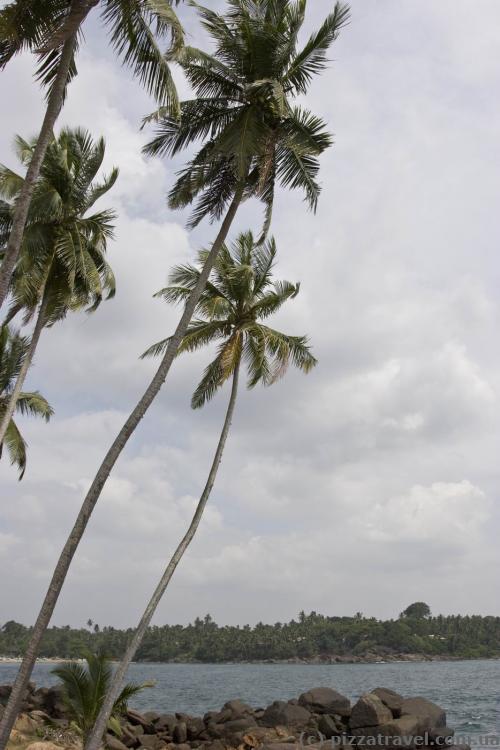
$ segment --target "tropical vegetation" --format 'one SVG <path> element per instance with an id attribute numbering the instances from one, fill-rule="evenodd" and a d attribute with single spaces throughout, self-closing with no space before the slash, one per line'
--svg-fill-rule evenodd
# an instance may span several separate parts
<path id="1" fill-rule="evenodd" d="M 94 478 L 58 560 L 0 726 L 0 750 L 6 742 L 32 671 L 43 635 L 49 623 L 74 555 L 97 501 L 116 462 L 164 383 L 219 252 L 223 246 L 241 203 L 254 196 L 265 205 L 264 235 L 269 228 L 276 185 L 302 190 L 310 207 L 315 209 L 320 191 L 318 158 L 331 144 L 332 140 L 323 121 L 297 102 L 304 102 L 312 80 L 328 65 L 328 52 L 349 17 L 348 7 L 338 2 L 316 32 L 304 44 L 299 40 L 307 9 L 307 0 L 228 0 L 226 14 L 195 5 L 214 51 L 210 53 L 179 46 L 176 57 L 197 98 L 181 103 L 179 117 L 173 116 L 170 108 L 161 107 L 151 118 L 157 123 L 157 134 L 145 150 L 152 155 L 171 155 L 193 147 L 196 141 L 200 147 L 182 171 L 168 199 L 172 208 L 181 208 L 197 201 L 193 216 L 193 225 L 205 217 L 222 221 L 197 282 L 185 303 L 183 312 L 154 376 L 113 442 Z M 67 44 L 74 44 L 80 19 L 98 0 L 76 0 L 68 15 L 51 27 L 50 39 L 57 39 L 62 57 Z M 103 9 L 109 8 L 110 18 L 120 19 L 122 4 L 129 8 L 136 3 L 107 0 Z M 2 266 L 8 273 L 14 233 L 13 227 Z M 40 33 L 25 36 L 24 46 L 38 45 Z M 127 55 L 127 37 L 117 36 L 116 47 Z M 40 12 L 32 21 L 45 30 Z M 8 35 L 0 26 L 0 38 L 11 44 Z M 25 200 L 25 195 L 16 201 L 16 215 Z M 140 7 L 153 7 L 150 2 L 141 2 Z M 14 221 L 16 229 L 19 224 L 17 215 Z"/>
<path id="2" fill-rule="evenodd" d="M 0 420 L 2 420 L 7 409 L 13 389 L 29 351 L 30 345 L 29 338 L 4 324 L 0 329 Z M 1 459 L 5 448 L 12 464 L 17 466 L 20 480 L 24 476 L 27 460 L 27 446 L 20 429 L 14 418 L 10 416 L 3 441 L 0 445 L 0 457 Z M 39 417 L 48 421 L 54 412 L 47 401 L 38 391 L 28 392 L 21 391 L 16 401 L 15 410 L 19 415 Z"/>
<path id="3" fill-rule="evenodd" d="M 215 482 L 230 428 L 236 403 L 241 365 L 245 364 L 248 375 L 248 387 L 252 388 L 259 383 L 270 386 L 283 376 L 291 363 L 304 372 L 308 372 L 317 364 L 304 336 L 290 336 L 270 327 L 263 322 L 280 309 L 285 302 L 298 294 L 299 286 L 286 281 L 272 282 L 272 272 L 276 254 L 276 244 L 274 240 L 257 245 L 251 231 L 241 234 L 231 248 L 223 246 L 216 259 L 214 268 L 197 305 L 198 317 L 189 325 L 177 353 L 195 351 L 214 342 L 218 343 L 216 356 L 207 367 L 191 401 L 192 408 L 198 409 L 211 400 L 224 383 L 231 379 L 230 397 L 221 433 L 206 483 L 187 531 L 171 558 L 159 583 L 156 587 L 135 632 L 115 673 L 108 693 L 86 746 L 87 750 L 97 748 L 123 680 L 175 570 L 196 533 Z M 186 265 L 175 268 L 170 277 L 170 285 L 158 293 L 168 302 L 183 302 L 197 285 L 208 253 L 201 252 L 198 267 Z M 152 346 L 146 354 L 159 355 L 169 345 L 169 338 Z"/>
<path id="4" fill-rule="evenodd" d="M 31 339 L 0 422 L 0 444 L 4 438 L 43 330 L 64 319 L 68 312 L 85 309 L 89 312 L 95 311 L 105 296 L 109 298 L 115 294 L 115 278 L 105 256 L 108 240 L 113 237 L 114 211 L 102 209 L 89 213 L 95 203 L 110 190 L 119 175 L 116 167 L 99 182 L 94 182 L 105 156 L 105 144 L 102 138 L 95 142 L 87 131 L 80 129 L 65 129 L 49 145 L 33 195 L 19 256 L 11 281 L 10 292 L 11 306 L 6 319 L 10 320 L 23 311 L 25 324 L 35 318 L 35 323 Z M 0 247 L 6 242 L 15 203 L 22 190 L 24 178 L 1 164 L 0 169 L 0 215 L 3 229 L 0 233 Z M 29 143 L 17 136 L 16 147 L 18 158 L 25 167 L 31 159 L 37 142 Z"/>
<path id="5" fill-rule="evenodd" d="M 39 61 L 35 77 L 47 90 L 47 104 L 44 119 L 27 167 L 26 177 L 16 203 L 11 230 L 0 272 L 0 308 L 7 296 L 12 274 L 20 252 L 23 234 L 33 193 L 57 119 L 63 106 L 67 85 L 77 73 L 76 55 L 83 38 L 82 27 L 89 14 L 97 7 L 101 10 L 101 19 L 108 32 L 111 46 L 121 61 L 131 69 L 145 89 L 174 114 L 178 113 L 178 99 L 168 60 L 176 54 L 183 44 L 183 29 L 172 7 L 174 0 L 11 0 L 0 11 L 0 71 L 16 56 L 25 50 L 34 53 Z M 165 50 L 160 49 L 166 39 L 167 43 Z"/>
<path id="6" fill-rule="evenodd" d="M 327 615 L 302 612 L 289 622 L 234 626 L 217 624 L 209 614 L 187 625 L 158 625 L 148 628 L 136 655 L 136 660 L 146 662 L 200 662 L 211 663 L 298 659 L 319 660 L 337 656 L 341 658 L 358 657 L 374 654 L 381 659 L 396 655 L 423 654 L 436 657 L 483 658 L 500 656 L 500 617 L 472 615 L 435 615 L 428 618 L 404 618 L 383 620 L 358 614 L 353 616 Z M 132 629 L 121 629 L 111 626 L 93 624 L 90 628 L 51 627 L 45 634 L 40 653 L 44 657 L 79 658 L 89 649 L 102 649 L 114 659 L 121 659 L 133 633 Z M 10 620 L 0 630 L 0 655 L 15 657 L 23 654 L 32 629 Z"/>
<path id="7" fill-rule="evenodd" d="M 85 743 L 93 726 L 113 676 L 113 670 L 111 662 L 102 652 L 94 653 L 89 651 L 85 655 L 85 665 L 74 661 L 59 665 L 50 671 L 61 681 L 62 689 L 62 696 L 72 728 L 76 729 Z M 121 690 L 113 706 L 108 726 L 116 735 L 121 736 L 120 717 L 124 715 L 127 709 L 128 701 L 152 683 L 139 684 L 127 683 Z"/>

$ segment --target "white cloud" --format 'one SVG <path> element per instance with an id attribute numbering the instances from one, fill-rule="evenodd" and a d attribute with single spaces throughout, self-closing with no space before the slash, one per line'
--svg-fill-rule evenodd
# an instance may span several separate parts
<path id="1" fill-rule="evenodd" d="M 284 381 L 267 390 L 242 391 L 222 467 L 202 526 L 158 612 L 158 621 L 185 621 L 208 610 L 222 622 L 284 620 L 303 608 L 344 615 L 359 610 L 379 616 L 395 615 L 414 599 L 428 600 L 434 610 L 500 613 L 494 570 L 498 569 L 498 491 L 499 357 L 498 162 L 500 155 L 500 102 L 492 94 L 500 83 L 498 3 L 484 0 L 481 15 L 471 19 L 469 4 L 458 0 L 367 3 L 353 0 L 351 24 L 338 43 L 333 67 L 315 87 L 307 103 L 331 122 L 337 144 L 322 161 L 323 194 L 317 217 L 307 213 L 299 195 L 278 193 L 274 227 L 280 254 L 278 276 L 302 283 L 301 294 L 275 319 L 276 327 L 310 335 L 320 364 L 307 378 L 290 372 Z M 76 315 L 44 334 L 29 383 L 46 393 L 57 412 L 50 425 L 21 420 L 29 445 L 29 471 L 21 484 L 5 460 L 0 465 L 2 487 L 7 500 L 0 508 L 0 554 L 11 563 L 11 582 L 0 581 L 0 596 L 11 617 L 31 622 L 58 552 L 101 458 L 156 366 L 137 359 L 141 351 L 171 331 L 179 314 L 151 296 L 164 284 L 170 265 L 192 258 L 195 250 L 213 236 L 214 227 L 205 226 L 188 236 L 179 217 L 166 210 L 165 197 L 176 164 L 142 157 L 141 116 L 152 109 L 151 101 L 90 35 L 61 122 L 82 125 L 108 140 L 107 166 L 118 162 L 122 174 L 108 201 L 118 209 L 117 240 L 110 248 L 110 260 L 117 273 L 118 295 L 91 316 Z M 168 383 L 118 463 L 98 505 L 76 559 L 56 614 L 56 622 L 132 624 L 185 528 L 206 478 L 227 398 L 225 391 L 200 413 L 189 411 L 189 398 L 208 356 L 196 355 L 177 360 Z M 22 57 L 0 79 L 3 101 L 10 101 L 0 139 L 0 160 L 13 164 L 9 144 L 14 131 L 29 135 L 39 120 L 42 101 L 30 77 L 33 63 Z M 259 214 L 256 207 L 247 209 L 240 224 Z"/>

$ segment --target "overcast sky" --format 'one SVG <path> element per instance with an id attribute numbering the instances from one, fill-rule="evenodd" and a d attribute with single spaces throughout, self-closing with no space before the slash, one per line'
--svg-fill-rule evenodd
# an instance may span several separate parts
<path id="1" fill-rule="evenodd" d="M 323 191 L 317 216 L 308 213 L 301 196 L 278 191 L 273 229 L 279 248 L 278 277 L 301 282 L 301 292 L 274 321 L 283 331 L 309 335 L 320 365 L 308 377 L 292 372 L 273 388 L 242 392 L 221 471 L 200 530 L 154 618 L 157 624 L 185 622 L 208 612 L 220 623 L 288 621 L 302 609 L 330 614 L 393 617 L 414 600 L 425 600 L 434 612 L 500 614 L 500 511 L 499 173 L 500 151 L 500 7 L 497 0 L 439 0 L 352 0 L 352 20 L 333 50 L 333 65 L 311 89 L 308 105 L 329 122 L 336 144 L 322 159 Z M 24 419 L 21 426 L 29 444 L 29 466 L 23 483 L 5 459 L 0 463 L 0 619 L 33 622 L 58 555 L 87 488 L 107 448 L 153 372 L 154 363 L 137 359 L 147 346 L 170 333 L 179 313 L 151 296 L 164 285 L 171 265 L 189 259 L 214 236 L 215 228 L 205 224 L 192 234 L 185 230 L 186 215 L 167 210 L 164 199 L 179 163 L 145 159 L 140 151 L 149 134 L 138 130 L 141 117 L 154 108 L 135 80 L 109 55 L 97 23 L 91 22 L 61 123 L 83 126 L 107 140 L 107 164 L 119 164 L 121 176 L 104 203 L 118 209 L 117 236 L 108 253 L 117 276 L 118 294 L 91 316 L 75 315 L 43 334 L 28 385 L 41 390 L 57 412 L 49 425 Z M 226 389 L 204 410 L 191 413 L 188 401 L 210 353 L 178 359 L 165 387 L 113 472 L 80 546 L 53 620 L 57 624 L 83 625 L 89 617 L 101 625 L 130 626 L 136 622 L 166 562 L 187 525 L 206 477 L 228 398 Z M 0 162 L 14 166 L 11 145 L 13 134 L 35 135 L 41 119 L 42 97 L 32 77 L 34 61 L 28 56 L 17 59 L 0 76 L 1 117 Z M 257 203 L 242 210 L 232 235 L 261 221 Z M 318 23 L 332 5 L 324 0 L 311 0 L 310 23 Z M 189 17 L 190 38 L 200 44 L 203 38 Z"/>

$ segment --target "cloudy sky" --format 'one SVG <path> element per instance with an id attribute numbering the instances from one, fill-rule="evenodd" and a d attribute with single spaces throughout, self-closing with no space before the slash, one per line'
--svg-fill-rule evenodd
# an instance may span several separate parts
<path id="1" fill-rule="evenodd" d="M 186 622 L 209 611 L 219 623 L 288 620 L 303 608 L 337 616 L 359 611 L 379 617 L 395 616 L 413 600 L 426 600 L 434 612 L 500 614 L 499 567 L 500 308 L 499 304 L 500 8 L 497 0 L 443 0 L 352 0 L 352 21 L 334 48 L 332 66 L 313 87 L 308 105 L 329 122 L 336 144 L 322 159 L 323 192 L 317 216 L 308 213 L 300 195 L 278 192 L 273 230 L 279 247 L 278 277 L 301 282 L 301 294 L 274 321 L 284 331 L 309 334 L 320 364 L 307 378 L 292 372 L 272 389 L 242 392 L 222 468 L 201 529 L 157 613 L 155 623 Z M 119 164 L 122 175 L 106 202 L 118 209 L 117 237 L 109 252 L 118 280 L 118 296 L 92 316 L 75 315 L 43 335 L 28 386 L 42 390 L 57 412 L 50 425 L 25 420 L 22 427 L 29 444 L 29 467 L 23 483 L 5 460 L 0 463 L 0 619 L 33 622 L 55 562 L 87 488 L 108 446 L 153 373 L 154 363 L 137 359 L 146 346 L 170 333 L 179 312 L 152 298 L 174 263 L 189 260 L 215 233 L 207 223 L 191 234 L 185 230 L 186 215 L 168 211 L 164 198 L 179 164 L 145 159 L 140 151 L 149 134 L 139 131 L 140 119 L 154 107 L 130 75 L 110 56 L 97 23 L 91 22 L 61 123 L 83 126 L 107 138 L 107 164 Z M 209 353 L 177 360 L 169 381 L 112 473 L 78 552 L 53 621 L 80 626 L 90 617 L 102 625 L 133 626 L 191 515 L 208 470 L 228 396 L 225 390 L 203 411 L 191 413 L 188 401 Z M 34 62 L 29 56 L 14 61 L 0 77 L 1 114 L 0 161 L 13 166 L 12 135 L 33 136 L 40 122 L 43 102 L 32 77 Z M 243 209 L 232 234 L 260 221 L 258 204 Z M 311 0 L 311 28 L 330 9 L 327 0 Z M 192 41 L 203 41 L 192 17 L 187 18 Z"/>

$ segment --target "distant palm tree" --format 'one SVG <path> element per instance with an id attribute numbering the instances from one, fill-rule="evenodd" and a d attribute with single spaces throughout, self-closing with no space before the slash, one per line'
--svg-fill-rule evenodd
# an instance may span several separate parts
<path id="1" fill-rule="evenodd" d="M 110 661 L 102 654 L 96 654 L 88 653 L 85 658 L 86 665 L 76 662 L 69 662 L 58 666 L 50 671 L 62 681 L 63 699 L 67 709 L 69 718 L 85 742 L 89 735 L 112 679 L 113 671 Z M 108 726 L 116 735 L 121 736 L 121 729 L 119 718 L 127 711 L 127 702 L 134 696 L 146 688 L 150 687 L 152 683 L 135 684 L 129 683 L 122 689 L 113 706 L 109 721 Z"/>
<path id="2" fill-rule="evenodd" d="M 170 199 L 172 207 L 181 207 L 199 199 L 194 218 L 195 222 L 204 215 L 218 221 L 225 214 L 198 281 L 186 302 L 182 315 L 157 370 L 145 391 L 127 418 L 106 454 L 84 499 L 75 522 L 58 559 L 0 726 L 0 750 L 4 748 L 8 735 L 7 726 L 12 727 L 33 668 L 43 635 L 49 623 L 76 550 L 107 479 L 125 447 L 164 384 L 219 251 L 223 245 L 242 201 L 253 196 L 263 201 L 266 209 L 265 230 L 270 222 L 275 184 L 303 189 L 310 206 L 314 209 L 320 190 L 318 180 L 319 156 L 332 142 L 321 119 L 294 105 L 294 101 L 307 93 L 311 81 L 327 67 L 328 51 L 348 19 L 348 7 L 338 2 L 317 31 L 299 50 L 299 35 L 305 19 L 307 0 L 228 0 L 228 13 L 220 15 L 196 5 L 215 47 L 213 57 L 188 48 L 178 58 L 199 99 L 181 104 L 181 119 L 169 118 L 166 109 L 157 112 L 158 134 L 148 149 L 150 153 L 167 154 L 181 151 L 197 140 L 205 141 L 183 172 Z"/>
<path id="3" fill-rule="evenodd" d="M 94 181 L 104 159 L 105 145 L 102 137 L 95 144 L 87 131 L 80 129 L 66 129 L 49 145 L 30 208 L 23 238 L 20 256 L 11 281 L 12 306 L 10 316 L 24 309 L 26 321 L 36 316 L 32 339 L 0 423 L 0 444 L 4 437 L 43 329 L 64 318 L 69 311 L 85 308 L 93 312 L 99 305 L 105 294 L 109 297 L 115 293 L 115 279 L 105 256 L 107 241 L 113 234 L 114 211 L 104 210 L 88 214 L 94 203 L 112 187 L 118 175 L 116 167 L 100 184 Z M 24 179 L 6 167 L 0 165 L 0 197 L 7 200 L 0 201 L 0 213 L 5 219 L 4 237 L 8 230 L 8 215 L 22 189 Z M 18 137 L 16 141 L 18 156 L 22 163 L 28 163 L 36 146 Z"/>
<path id="4" fill-rule="evenodd" d="M 93 8 L 100 6 L 103 23 L 109 31 L 111 46 L 124 63 L 131 68 L 147 91 L 174 114 L 178 111 L 178 100 L 167 58 L 174 55 L 183 44 L 183 30 L 172 6 L 177 0 L 13 0 L 0 10 L 0 71 L 17 54 L 25 50 L 36 53 L 40 60 L 36 78 L 48 88 L 46 111 L 41 129 L 27 166 L 26 178 L 17 200 L 11 232 L 4 259 L 0 268 L 0 308 L 8 292 L 11 277 L 20 251 L 24 229 L 32 196 L 55 124 L 63 105 L 67 84 L 77 74 L 75 56 L 82 37 L 82 25 Z M 168 49 L 164 53 L 160 48 L 160 41 L 169 39 Z"/>
<path id="5" fill-rule="evenodd" d="M 0 419 L 6 411 L 11 393 L 29 349 L 29 337 L 20 336 L 19 332 L 11 330 L 5 325 L 0 328 Z M 7 427 L 3 442 L 0 441 L 0 459 L 2 455 L 3 447 L 6 447 L 10 457 L 11 463 L 17 465 L 19 472 L 19 479 L 23 478 L 26 467 L 26 444 L 16 423 L 11 416 Z M 20 392 L 16 404 L 16 411 L 21 415 L 41 417 L 48 421 L 54 412 L 46 400 L 39 392 L 34 392 Z"/>
<path id="6" fill-rule="evenodd" d="M 232 385 L 226 415 L 207 481 L 187 532 L 170 560 L 117 669 L 93 731 L 85 745 L 86 750 L 97 750 L 124 677 L 176 568 L 196 533 L 215 481 L 230 428 L 236 402 L 241 364 L 245 363 L 248 375 L 248 387 L 252 388 L 259 383 L 270 386 L 284 375 L 290 363 L 307 373 L 317 364 L 304 336 L 290 336 L 270 327 L 263 322 L 280 309 L 285 302 L 298 294 L 299 286 L 286 281 L 272 282 L 272 272 L 276 251 L 274 239 L 264 244 L 256 245 L 251 231 L 241 235 L 230 250 L 224 246 L 217 257 L 214 270 L 197 305 L 199 318 L 190 323 L 177 353 L 193 351 L 218 341 L 216 358 L 208 365 L 190 403 L 194 409 L 200 408 L 211 399 L 227 380 L 232 380 Z M 198 268 L 190 265 L 175 268 L 170 277 L 170 285 L 157 294 L 169 302 L 184 303 L 198 282 L 208 253 L 199 254 Z M 150 347 L 144 356 L 161 354 L 169 344 L 168 338 Z"/>

